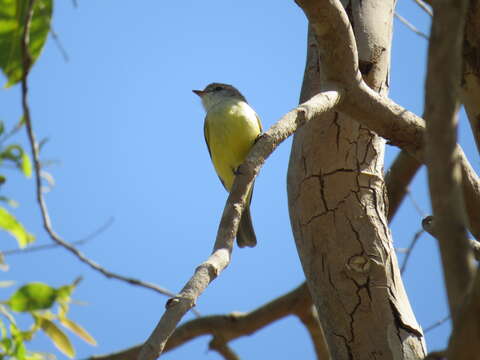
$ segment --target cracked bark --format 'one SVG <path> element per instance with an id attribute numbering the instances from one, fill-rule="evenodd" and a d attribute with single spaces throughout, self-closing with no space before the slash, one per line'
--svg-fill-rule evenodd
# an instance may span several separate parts
<path id="1" fill-rule="evenodd" d="M 371 131 L 345 115 L 332 112 L 298 130 L 294 136 L 290 159 L 287 182 L 290 216 L 296 244 L 325 335 L 333 359 L 417 359 L 425 357 L 425 350 L 422 333 L 414 317 L 404 290 L 392 244 L 386 216 L 386 191 L 383 179 L 384 140 Z M 391 30 L 394 1 L 364 0 L 360 1 L 342 1 L 353 27 L 358 46 L 359 62 L 358 66 L 364 79 L 371 88 L 385 96 L 388 91 L 388 69 L 390 57 Z M 310 25 L 307 60 L 301 96 L 301 102 L 317 93 L 321 88 L 341 75 L 334 71 L 337 64 L 321 61 L 325 56 L 313 35 L 328 31 L 323 21 Z M 316 1 L 298 0 L 308 17 L 320 7 Z M 322 6 L 320 16 L 329 16 L 330 7 Z M 341 64 L 344 57 L 337 55 Z"/>

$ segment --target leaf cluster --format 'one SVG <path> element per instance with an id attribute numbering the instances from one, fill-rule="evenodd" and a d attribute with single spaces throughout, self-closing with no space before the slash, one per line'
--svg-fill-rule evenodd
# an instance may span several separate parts
<path id="1" fill-rule="evenodd" d="M 29 351 L 26 347 L 26 343 L 32 340 L 38 332 L 43 332 L 61 352 L 71 358 L 75 357 L 75 350 L 67 334 L 63 331 L 62 327 L 69 330 L 86 342 L 92 345 L 96 345 L 95 339 L 79 324 L 68 318 L 68 314 L 72 293 L 81 279 L 77 279 L 71 284 L 55 288 L 40 282 L 31 282 L 20 287 L 6 300 L 0 304 L 0 360 L 14 359 L 19 360 L 41 360 L 53 357 L 53 355 Z M 26 314 L 31 317 L 32 323 L 28 329 L 20 329 L 13 312 Z"/>

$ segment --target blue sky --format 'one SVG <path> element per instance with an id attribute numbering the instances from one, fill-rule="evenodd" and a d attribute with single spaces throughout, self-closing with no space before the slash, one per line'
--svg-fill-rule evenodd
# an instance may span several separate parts
<path id="1" fill-rule="evenodd" d="M 252 1 L 121 2 L 105 0 L 92 2 L 80 1 L 77 9 L 68 1 L 55 1 L 53 25 L 71 59 L 66 64 L 51 38 L 30 76 L 32 117 L 37 137 L 49 139 L 41 158 L 56 161 L 48 170 L 55 177 L 56 185 L 46 196 L 55 229 L 68 241 L 80 239 L 114 216 L 115 221 L 109 229 L 81 248 L 88 256 L 112 271 L 153 282 L 175 291 L 180 290 L 197 265 L 209 255 L 227 195 L 213 171 L 203 137 L 203 110 L 192 90 L 214 81 L 236 84 L 258 113 L 266 129 L 297 104 L 305 62 L 306 19 L 293 1 L 262 2 Z M 256 182 L 252 213 L 259 244 L 255 249 L 235 250 L 232 263 L 198 300 L 198 310 L 203 314 L 215 314 L 249 310 L 292 289 L 304 279 L 289 226 L 285 183 L 290 141 L 286 141 L 268 160 Z M 0 277 L 19 282 L 42 281 L 58 287 L 81 275 L 85 278 L 75 293 L 75 298 L 85 304 L 72 307 L 71 317 L 87 328 L 99 342 L 99 347 L 93 348 L 72 337 L 79 358 L 115 351 L 145 341 L 163 311 L 166 298 L 147 290 L 104 278 L 61 249 L 46 252 L 7 257 L 11 270 Z M 425 327 L 444 317 L 447 312 L 437 248 L 434 239 L 423 235 L 411 258 L 404 280 L 418 321 Z M 391 98 L 418 114 L 422 114 L 427 42 L 395 20 L 391 76 Z M 242 358 L 313 358 L 313 350 L 305 330 L 296 318 L 286 318 L 251 336 L 234 341 L 231 345 Z M 8 171 L 9 180 L 1 192 L 21 202 L 14 213 L 37 237 L 38 244 L 51 243 L 41 227 L 40 213 L 34 198 L 34 182 Z M 395 248 L 406 247 L 420 226 L 421 217 L 408 198 L 392 225 Z M 0 92 L 0 118 L 12 126 L 21 117 L 20 90 L 17 86 Z M 219 359 L 218 355 L 207 351 L 208 337 L 202 337 L 163 357 L 167 359 Z M 398 11 L 426 33 L 429 28 L 429 18 L 411 0 L 399 0 Z M 429 213 L 425 171 L 420 171 L 412 187 L 412 195 L 424 212 Z M 428 349 L 439 349 L 447 343 L 449 324 L 427 333 Z M 463 115 L 460 139 L 477 171 L 479 162 Z M 38 335 L 30 348 L 59 354 L 43 335 Z M 1 232 L 1 249 L 15 248 L 15 240 Z M 388 165 L 397 150 L 388 146 L 387 159 Z M 26 139 L 23 133 L 14 139 L 25 145 Z M 2 289 L 2 300 L 12 291 Z M 287 340 L 292 346 L 277 346 Z"/>

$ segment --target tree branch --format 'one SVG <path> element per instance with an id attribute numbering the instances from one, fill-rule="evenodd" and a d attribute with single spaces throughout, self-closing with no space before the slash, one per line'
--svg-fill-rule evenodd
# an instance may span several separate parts
<path id="1" fill-rule="evenodd" d="M 9 250 L 0 251 L 4 256 L 16 255 L 52 249 L 60 246 L 57 242 L 52 244 L 46 244 L 30 246 L 25 248 L 7 249 Z M 75 241 L 71 242 L 72 245 L 83 245 L 94 238 L 102 233 L 106 230 L 113 224 L 114 218 L 112 217 L 107 220 L 104 224 L 90 234 L 83 238 Z"/>
<path id="2" fill-rule="evenodd" d="M 227 342 L 223 340 L 224 339 L 220 336 L 214 336 L 214 338 L 210 341 L 209 345 L 209 349 L 212 350 L 216 351 L 220 355 L 226 360 L 240 360 L 240 359 L 232 349 L 228 346 Z"/>
<path id="3" fill-rule="evenodd" d="M 426 129 L 424 120 L 394 102 L 390 98 L 383 97 L 372 90 L 362 82 L 358 87 L 350 89 L 349 94 L 338 109 L 355 118 L 365 126 L 385 138 L 392 144 L 401 148 L 421 162 L 425 162 L 424 151 L 424 140 Z M 461 147 L 457 145 L 456 149 L 462 173 L 462 188 L 469 221 L 469 229 L 476 238 L 480 238 L 480 195 L 480 182 L 475 172 L 466 158 Z"/>
<path id="4" fill-rule="evenodd" d="M 428 57 L 428 67 L 426 83 L 425 115 L 426 121 L 426 158 L 428 166 L 429 184 L 433 212 L 436 220 L 437 234 L 451 314 L 454 319 L 474 276 L 473 254 L 469 245 L 465 221 L 465 209 L 461 187 L 461 169 L 456 150 L 457 136 L 457 118 L 462 52 L 462 41 L 468 0 L 446 0 L 433 3 L 434 13 Z"/>
<path id="5" fill-rule="evenodd" d="M 321 333 L 319 333 L 307 315 L 312 307 L 312 301 L 306 283 L 302 284 L 290 292 L 267 303 L 248 313 L 239 313 L 237 312 L 225 315 L 217 315 L 207 316 L 189 321 L 185 323 L 176 329 L 168 341 L 165 347 L 164 352 L 172 350 L 199 336 L 221 334 L 221 341 L 226 343 L 240 337 L 249 335 L 278 320 L 289 315 L 296 315 L 304 323 L 311 333 L 311 337 L 315 338 L 314 343 L 318 359 L 324 360 L 328 359 L 326 348 L 322 348 L 324 341 Z M 88 360 L 125 360 L 136 359 L 142 346 L 136 346 L 117 353 L 92 357 Z"/>
<path id="6" fill-rule="evenodd" d="M 406 151 L 402 150 L 393 162 L 385 176 L 385 182 L 387 190 L 387 195 L 389 203 L 387 219 L 390 222 L 393 218 L 401 204 L 408 190 L 409 185 L 413 179 L 421 165 L 421 163 L 413 157 Z"/>
<path id="7" fill-rule="evenodd" d="M 21 81 L 22 103 L 27 135 L 29 140 L 34 167 L 37 202 L 40 208 L 44 228 L 52 240 L 59 245 L 63 247 L 73 254 L 81 261 L 108 278 L 112 278 L 126 282 L 130 284 L 147 288 L 163 295 L 174 296 L 173 293 L 154 284 L 146 282 L 114 273 L 106 269 L 89 259 L 71 244 L 63 240 L 53 229 L 45 200 L 44 200 L 41 183 L 41 168 L 38 145 L 36 141 L 33 129 L 28 101 L 28 76 L 32 62 L 28 47 L 29 41 L 29 34 L 32 16 L 34 11 L 33 6 L 36 0 L 29 0 L 26 15 L 25 26 L 22 38 L 22 45 L 23 75 Z"/>
<path id="8" fill-rule="evenodd" d="M 326 360 L 330 359 L 330 354 L 328 349 L 328 345 L 325 338 L 325 335 L 315 308 L 312 303 L 310 306 L 297 307 L 299 311 L 296 314 L 304 325 L 308 331 L 312 342 L 314 346 L 316 354 L 318 360 Z M 311 299 L 310 294 L 307 294 L 308 298 Z"/>
<path id="9" fill-rule="evenodd" d="M 422 32 L 405 18 L 402 16 L 397 12 L 395 12 L 394 15 L 397 19 L 405 25 L 405 26 L 416 34 L 427 40 L 429 39 L 428 35 Z"/>
<path id="10" fill-rule="evenodd" d="M 432 10 L 429 7 L 423 0 L 414 0 L 415 3 L 424 11 L 430 16 L 433 16 Z"/>
<path id="11" fill-rule="evenodd" d="M 480 151 L 480 126 L 479 122 L 480 116 L 480 51 L 480 0 L 469 0 L 470 5 L 467 14 L 465 30 L 463 42 L 463 69 L 461 81 L 461 100 L 464 105 L 471 127 L 472 132 L 477 146 L 477 150 Z"/>
<path id="12" fill-rule="evenodd" d="M 285 115 L 264 134 L 253 147 L 244 163 L 240 166 L 239 173 L 235 178 L 234 184 L 230 193 L 222 216 L 213 250 L 209 258 L 197 268 L 193 276 L 178 295 L 167 302 L 166 310 L 156 327 L 144 345 L 138 359 L 143 360 L 156 359 L 162 352 L 168 339 L 183 316 L 195 303 L 197 299 L 211 282 L 217 277 L 230 262 L 234 239 L 236 234 L 248 191 L 254 179 L 267 157 L 275 150 L 278 145 L 295 132 L 297 128 L 331 110 L 338 104 L 341 99 L 340 90 L 332 90 L 318 94 Z"/>
<path id="13" fill-rule="evenodd" d="M 480 268 L 477 268 L 472 288 L 468 293 L 462 306 L 461 307 L 459 312 L 453 320 L 453 329 L 447 352 L 447 359 L 463 360 L 467 360 L 471 359 L 479 354 L 480 340 Z"/>

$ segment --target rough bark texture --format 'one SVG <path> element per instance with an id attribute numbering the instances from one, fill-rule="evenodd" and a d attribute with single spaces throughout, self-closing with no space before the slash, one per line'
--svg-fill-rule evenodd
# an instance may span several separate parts
<path id="1" fill-rule="evenodd" d="M 307 124 L 294 135 L 288 174 L 288 189 L 290 216 L 295 239 L 304 270 L 333 359 L 418 359 L 424 356 L 423 335 L 412 313 L 401 279 L 386 218 L 385 189 L 383 178 L 384 140 L 352 119 L 337 113 L 330 113 L 319 120 Z M 359 67 L 366 82 L 374 89 L 384 95 L 388 92 L 388 68 L 390 57 L 391 31 L 394 2 L 381 0 L 343 2 L 355 31 L 359 55 Z M 315 94 L 324 80 L 331 77 L 321 63 L 321 48 L 310 34 L 308 42 L 308 53 L 301 102 Z M 309 1 L 297 1 L 308 15 Z M 318 34 L 322 29 L 312 28 Z"/>

